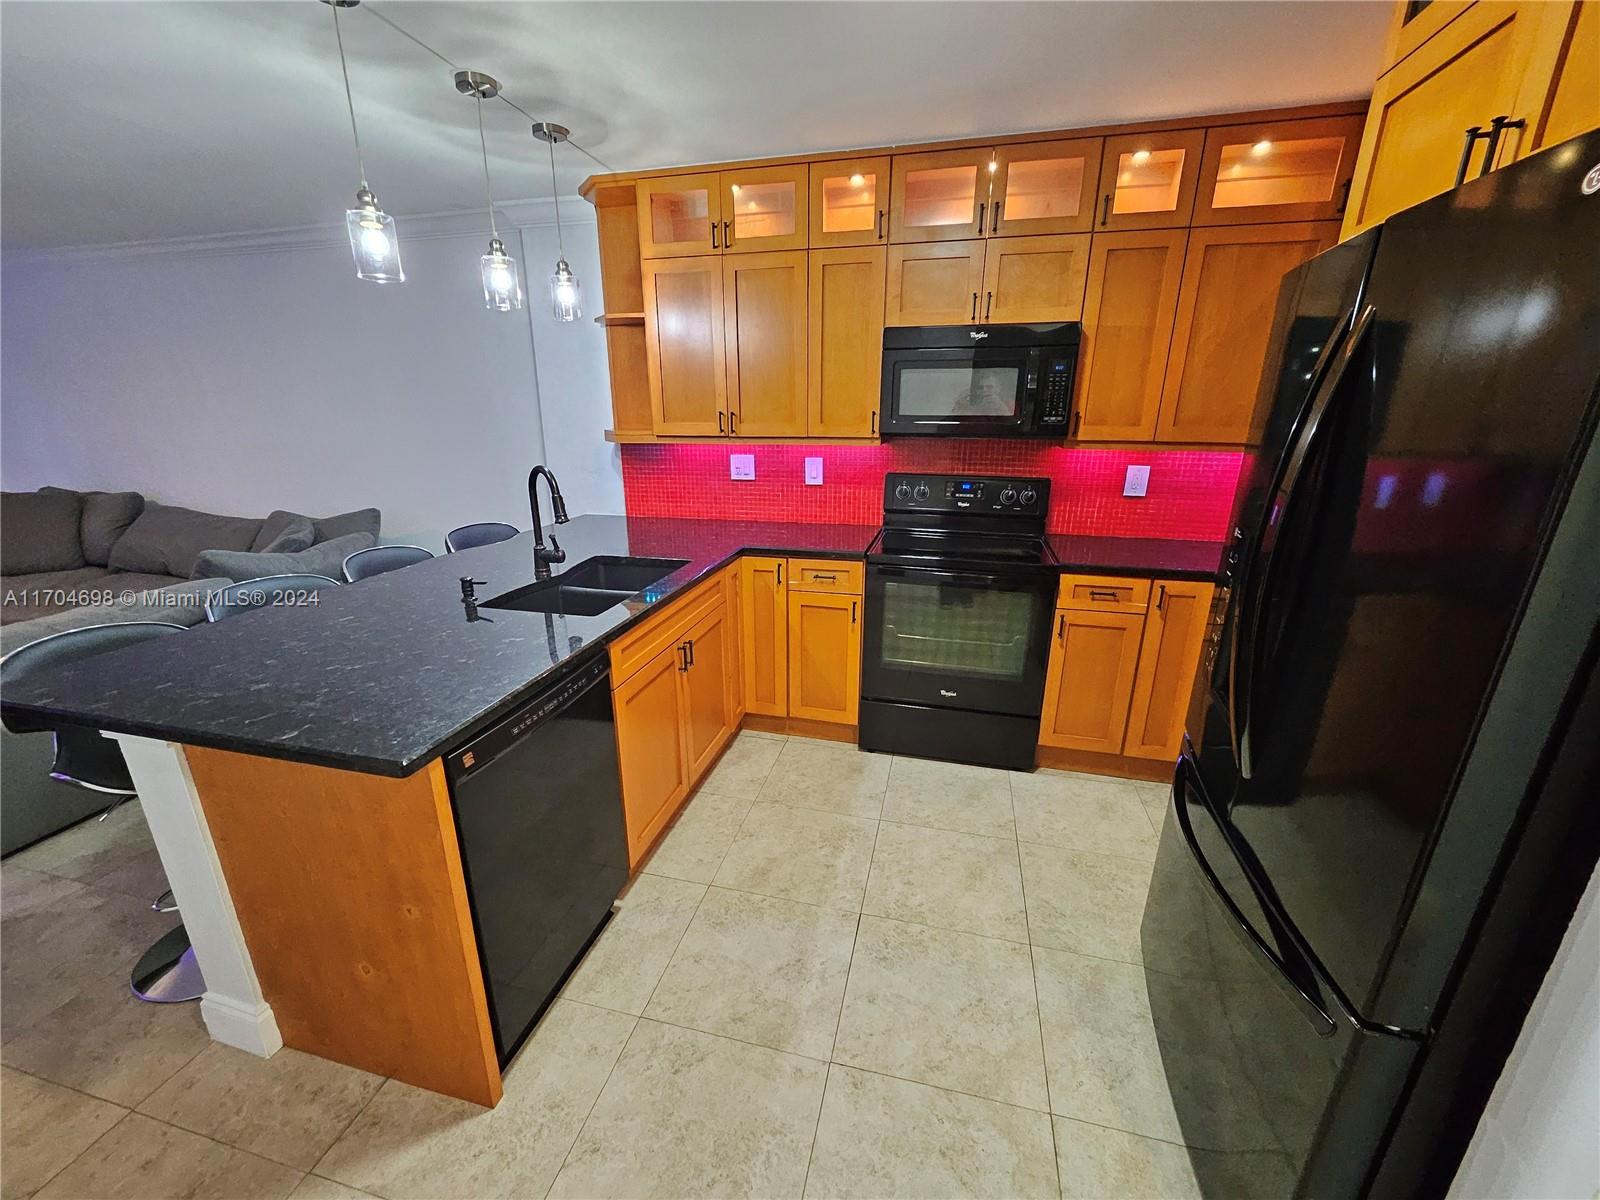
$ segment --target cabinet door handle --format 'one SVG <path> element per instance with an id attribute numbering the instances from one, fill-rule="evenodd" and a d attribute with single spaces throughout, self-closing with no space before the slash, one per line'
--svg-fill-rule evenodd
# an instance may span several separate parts
<path id="1" fill-rule="evenodd" d="M 1156 610 L 1160 612 L 1164 611 L 1164 605 L 1167 590 L 1165 584 L 1159 584 L 1157 590 L 1157 596 L 1155 604 Z"/>
<path id="2" fill-rule="evenodd" d="M 1062 613 L 1058 615 L 1058 625 L 1056 637 L 1058 641 L 1064 641 L 1064 632 L 1066 620 L 1066 614 Z"/>
<path id="3" fill-rule="evenodd" d="M 678 669 L 680 673 L 687 672 L 689 664 L 686 643 L 680 643 L 676 648 L 679 654 L 680 660 L 680 664 Z"/>
<path id="4" fill-rule="evenodd" d="M 858 602 L 856 600 L 852 600 L 851 609 L 851 624 L 855 625 L 857 621 L 857 606 Z"/>
<path id="5" fill-rule="evenodd" d="M 984 320 L 986 323 L 989 321 L 992 304 L 993 291 L 987 291 L 984 308 Z"/>
<path id="6" fill-rule="evenodd" d="M 885 209 L 877 209 L 877 239 L 882 240 L 884 236 Z"/>
<path id="7" fill-rule="evenodd" d="M 1101 600 L 1115 602 L 1119 600 L 1119 593 L 1113 589 L 1099 589 L 1091 588 L 1089 591 L 1090 598 L 1094 600 Z"/>
<path id="8" fill-rule="evenodd" d="M 1103 228 L 1108 222 L 1109 212 L 1112 198 L 1111 194 L 1108 193 L 1103 196 L 1101 218 L 1099 223 Z"/>
<path id="9" fill-rule="evenodd" d="M 1001 208 L 1003 201 L 998 200 L 994 202 L 992 212 L 990 234 L 997 233 L 998 229 L 998 225 L 1001 218 Z"/>
<path id="10" fill-rule="evenodd" d="M 711 236 L 711 245 L 712 249 L 719 249 L 718 234 L 718 222 L 712 221 L 710 230 Z"/>
<path id="11" fill-rule="evenodd" d="M 987 206 L 987 202 L 979 202 L 976 227 L 978 235 L 983 235 L 985 228 L 985 218 Z"/>
<path id="12" fill-rule="evenodd" d="M 776 568 L 777 576 L 776 581 L 778 586 L 781 586 L 783 582 L 783 564 L 781 560 L 777 564 Z"/>
<path id="13" fill-rule="evenodd" d="M 836 582 L 838 577 L 836 573 L 812 571 L 811 579 L 818 580 L 825 579 L 829 581 Z"/>
<path id="14" fill-rule="evenodd" d="M 1347 209 L 1352 190 L 1353 178 L 1345 180 L 1342 186 L 1342 192 L 1341 199 L 1334 211 L 1335 215 L 1342 216 Z"/>
<path id="15" fill-rule="evenodd" d="M 1465 138 L 1455 180 L 1455 186 L 1460 186 L 1465 181 L 1471 158 L 1472 151 L 1477 140 L 1486 135 L 1481 126 L 1471 126 L 1465 132 Z"/>
<path id="16" fill-rule="evenodd" d="M 729 432 L 731 436 L 738 436 L 737 429 L 737 411 L 730 409 L 728 414 L 729 426 Z"/>
<path id="17" fill-rule="evenodd" d="M 1069 436 L 1077 437 L 1081 423 L 1081 410 L 1074 410 L 1072 420 L 1071 430 Z"/>
<path id="18" fill-rule="evenodd" d="M 1520 129 L 1526 126 L 1525 119 L 1513 119 L 1503 113 L 1492 118 L 1490 130 L 1486 133 L 1486 147 L 1479 173 L 1480 177 L 1494 169 L 1494 162 L 1501 136 L 1506 129 Z"/>
<path id="19" fill-rule="evenodd" d="M 976 323 L 977 317 L 977 312 L 979 293 L 975 290 L 972 294 L 971 321 Z"/>
<path id="20" fill-rule="evenodd" d="M 878 413 L 875 411 L 870 414 L 871 423 L 870 428 L 870 432 L 872 436 L 876 436 L 878 432 L 877 425 L 878 417 Z"/>
<path id="21" fill-rule="evenodd" d="M 730 221 L 723 221 L 723 243 L 724 249 L 731 248 L 732 238 L 732 226 Z"/>
<path id="22" fill-rule="evenodd" d="M 687 651 L 687 665 L 691 667 L 695 664 L 694 645 L 694 639 L 688 639 L 685 644 Z"/>
<path id="23" fill-rule="evenodd" d="M 723 411 L 719 410 L 718 417 L 719 431 L 719 435 L 723 435 L 726 433 L 725 414 Z"/>

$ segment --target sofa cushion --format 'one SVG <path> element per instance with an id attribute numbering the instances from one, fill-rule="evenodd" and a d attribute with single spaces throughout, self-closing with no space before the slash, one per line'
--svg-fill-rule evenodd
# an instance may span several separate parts
<path id="1" fill-rule="evenodd" d="M 342 581 L 342 561 L 351 554 L 376 544 L 376 537 L 370 533 L 356 532 L 319 543 L 299 553 L 255 553 L 214 550 L 205 551 L 197 557 L 194 570 L 196 576 L 224 576 L 236 582 L 281 574 L 301 573 L 318 574 Z"/>
<path id="2" fill-rule="evenodd" d="M 295 553 L 309 548 L 316 540 L 314 523 L 311 518 L 283 510 L 275 510 L 265 520 L 249 550 L 253 553 Z"/>
<path id="3" fill-rule="evenodd" d="M 23 622 L 85 604 L 109 601 L 117 591 L 114 573 L 103 567 L 83 566 L 72 570 L 43 572 L 3 577 L 0 584 L 0 623 Z"/>
<path id="4" fill-rule="evenodd" d="M 376 508 L 366 508 L 315 520 L 315 541 L 319 543 L 354 533 L 363 533 L 371 536 L 375 545 L 381 526 L 381 511 Z"/>
<path id="5" fill-rule="evenodd" d="M 6 576 L 44 572 L 69 571 L 87 566 L 79 532 L 84 499 L 76 492 L 50 490 L 34 492 L 10 492 L 0 495 L 0 573 Z"/>
<path id="6" fill-rule="evenodd" d="M 192 577 L 197 556 L 203 551 L 215 549 L 245 551 L 252 545 L 263 523 L 260 519 L 231 517 L 160 504 L 148 504 L 112 549 L 109 566 L 118 570 L 168 575 L 183 579 Z"/>
<path id="7" fill-rule="evenodd" d="M 107 566 L 116 543 L 141 514 L 145 506 L 145 498 L 138 492 L 126 491 L 122 492 L 89 492 L 84 494 L 84 504 L 80 527 L 84 558 L 90 565 Z"/>

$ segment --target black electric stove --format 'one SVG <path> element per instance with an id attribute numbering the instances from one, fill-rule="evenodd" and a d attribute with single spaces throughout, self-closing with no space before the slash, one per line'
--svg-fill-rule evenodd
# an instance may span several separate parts
<path id="1" fill-rule="evenodd" d="M 1033 769 L 1048 658 L 1049 634 L 1059 570 L 1044 537 L 1050 485 L 1049 479 L 890 473 L 885 480 L 884 526 L 867 553 L 859 744 L 866 749 L 1023 770 Z"/>

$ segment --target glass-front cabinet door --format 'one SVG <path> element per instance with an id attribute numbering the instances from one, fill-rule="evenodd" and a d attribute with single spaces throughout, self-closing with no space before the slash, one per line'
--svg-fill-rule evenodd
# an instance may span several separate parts
<path id="1" fill-rule="evenodd" d="M 1341 217 L 1347 204 L 1363 120 L 1362 116 L 1352 116 L 1221 127 L 1208 129 L 1193 220 L 1194 225 L 1225 225 L 1278 221 L 1326 220 Z"/>
<path id="2" fill-rule="evenodd" d="M 973 239 L 983 235 L 988 207 L 993 152 L 989 147 L 895 156 L 893 160 L 890 211 L 890 241 L 901 243 Z"/>
<path id="3" fill-rule="evenodd" d="M 1000 146 L 995 153 L 991 202 L 986 233 L 992 236 L 1089 232 L 1094 219 L 1094 196 L 1099 177 L 1103 142 L 1099 137 Z"/>
<path id="4" fill-rule="evenodd" d="M 1099 196 L 1094 228 L 1099 231 L 1182 227 L 1188 225 L 1194 202 L 1205 137 L 1204 129 L 1117 136 L 1105 140 L 1100 176 Z"/>
<path id="5" fill-rule="evenodd" d="M 869 245 L 886 241 L 891 159 L 885 156 L 812 163 L 810 171 L 810 246 L 815 247 Z"/>
<path id="6" fill-rule="evenodd" d="M 640 252 L 643 259 L 710 254 L 720 249 L 721 193 L 717 172 L 707 172 L 640 180 L 636 186 Z"/>
<path id="7" fill-rule="evenodd" d="M 790 165 L 726 170 L 720 173 L 721 211 L 720 231 L 713 238 L 726 253 L 806 249 L 808 234 L 808 163 Z"/>

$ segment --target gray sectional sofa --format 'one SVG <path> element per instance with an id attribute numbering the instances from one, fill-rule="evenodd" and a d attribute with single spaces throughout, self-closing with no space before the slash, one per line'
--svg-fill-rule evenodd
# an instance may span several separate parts
<path id="1" fill-rule="evenodd" d="M 86 492 L 46 487 L 36 492 L 0 494 L 0 655 L 51 634 L 85 626 L 125 621 L 156 620 L 194 626 L 204 620 L 205 595 L 230 583 L 271 574 L 314 573 L 339 578 L 342 561 L 349 554 L 377 543 L 381 518 L 378 509 L 363 509 L 323 519 L 281 510 L 262 518 L 231 517 L 149 502 L 137 492 Z M 0 733 L 0 854 L 8 854 L 105 806 L 106 797 L 48 779 L 52 750 L 49 735 Z"/>

